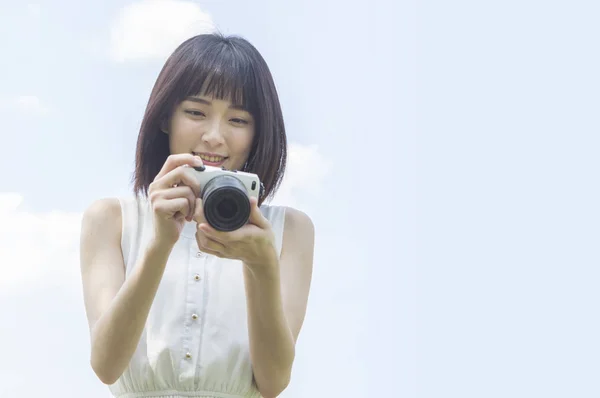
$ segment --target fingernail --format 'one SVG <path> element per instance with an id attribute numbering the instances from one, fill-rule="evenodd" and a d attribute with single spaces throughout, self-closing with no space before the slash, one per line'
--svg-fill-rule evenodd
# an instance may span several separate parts
<path id="1" fill-rule="evenodd" d="M 195 159 L 196 166 L 197 165 L 199 166 L 203 165 L 202 159 L 198 156 L 196 154 Z"/>

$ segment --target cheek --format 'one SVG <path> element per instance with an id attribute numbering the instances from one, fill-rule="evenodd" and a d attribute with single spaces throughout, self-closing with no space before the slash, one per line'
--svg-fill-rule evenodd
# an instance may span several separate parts
<path id="1" fill-rule="evenodd" d="M 189 142 L 193 139 L 194 135 L 194 129 L 190 127 L 186 121 L 176 120 L 172 120 L 171 127 L 169 131 L 169 141 L 172 147 L 175 146 L 180 147 L 184 146 L 188 146 Z"/>
<path id="2" fill-rule="evenodd" d="M 248 130 L 237 142 L 237 146 L 238 144 L 239 151 L 247 155 L 250 151 L 251 150 L 254 137 L 254 131 L 252 130 Z"/>

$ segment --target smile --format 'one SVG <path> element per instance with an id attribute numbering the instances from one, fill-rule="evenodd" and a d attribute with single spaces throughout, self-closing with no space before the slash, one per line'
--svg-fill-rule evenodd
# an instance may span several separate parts
<path id="1" fill-rule="evenodd" d="M 200 153 L 193 152 L 193 154 L 198 156 L 202 159 L 205 164 L 216 166 L 214 165 L 219 165 L 224 162 L 227 158 L 222 156 L 210 154 Z"/>

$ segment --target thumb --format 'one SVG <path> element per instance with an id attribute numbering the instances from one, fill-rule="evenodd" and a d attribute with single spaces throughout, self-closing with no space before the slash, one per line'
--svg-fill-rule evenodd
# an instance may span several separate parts
<path id="1" fill-rule="evenodd" d="M 254 197 L 250 197 L 250 214 L 248 222 L 257 226 L 262 229 L 269 227 L 269 222 L 264 216 L 260 210 L 258 206 L 258 199 Z"/>
<path id="2" fill-rule="evenodd" d="M 197 224 L 206 223 L 206 221 L 203 210 L 203 204 L 202 199 L 198 198 L 196 198 L 195 207 L 195 211 L 193 217 L 193 219 Z"/>

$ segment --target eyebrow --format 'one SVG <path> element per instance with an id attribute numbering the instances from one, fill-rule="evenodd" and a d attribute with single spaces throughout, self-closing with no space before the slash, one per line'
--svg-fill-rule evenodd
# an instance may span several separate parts
<path id="1" fill-rule="evenodd" d="M 191 101 L 210 106 L 212 105 L 212 102 L 199 97 L 191 96 L 189 96 L 184 99 Z M 234 104 L 233 104 L 228 107 L 231 109 L 237 110 L 244 111 L 248 112 L 248 109 L 242 105 Z"/>

